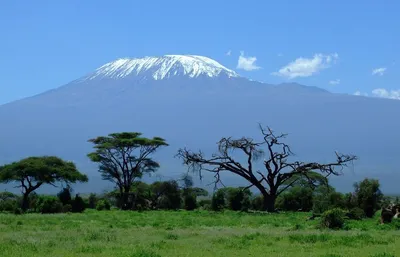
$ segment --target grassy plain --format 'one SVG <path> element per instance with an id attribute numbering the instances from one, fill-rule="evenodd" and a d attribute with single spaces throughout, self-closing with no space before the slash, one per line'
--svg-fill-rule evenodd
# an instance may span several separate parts
<path id="1" fill-rule="evenodd" d="M 308 213 L 257 214 L 233 212 L 216 213 L 205 211 L 153 211 L 143 212 L 103 211 L 87 210 L 81 214 L 28 214 L 22 215 L 0 214 L 0 257 L 28 256 L 33 257 L 89 256 L 104 257 L 148 257 L 171 256 L 274 256 L 335 257 L 344 256 L 381 257 L 400 256 L 400 228 L 399 223 L 388 225 L 378 225 L 378 218 L 359 221 L 347 221 L 345 230 L 336 231 L 320 230 L 316 228 L 319 220 L 307 221 Z"/>

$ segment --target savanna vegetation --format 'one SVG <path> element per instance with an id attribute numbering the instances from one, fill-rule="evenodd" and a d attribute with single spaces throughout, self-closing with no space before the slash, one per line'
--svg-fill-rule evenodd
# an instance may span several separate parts
<path id="1" fill-rule="evenodd" d="M 329 184 L 329 176 L 340 176 L 347 165 L 358 158 L 354 155 L 335 153 L 333 161 L 327 163 L 294 161 L 289 145 L 283 142 L 286 134 L 276 135 L 271 129 L 260 127 L 262 140 L 258 141 L 251 138 L 222 138 L 218 143 L 217 151 L 210 156 L 184 148 L 176 154 L 190 170 L 179 179 L 145 183 L 142 179 L 144 175 L 156 172 L 160 165 L 152 156 L 157 151 L 168 146 L 167 140 L 159 137 L 147 138 L 136 132 L 115 133 L 90 139 L 95 151 L 88 153 L 88 158 L 97 164 L 102 178 L 115 184 L 114 190 L 100 194 L 81 195 L 73 190 L 73 184 L 77 182 L 85 183 L 89 178 L 77 169 L 75 164 L 55 156 L 38 156 L 26 158 L 0 167 L 0 182 L 13 184 L 21 189 L 21 195 L 5 192 L 0 192 L 0 256 L 246 256 L 393 256 L 400 251 L 400 199 L 383 195 L 378 179 L 368 178 L 354 184 L 353 192 L 341 193 Z M 193 175 L 202 178 L 205 171 L 215 176 L 215 190 L 211 192 L 193 185 Z M 248 182 L 244 187 L 230 187 L 222 182 L 223 173 L 232 173 Z M 40 195 L 35 190 L 46 184 L 61 188 L 57 195 Z"/>

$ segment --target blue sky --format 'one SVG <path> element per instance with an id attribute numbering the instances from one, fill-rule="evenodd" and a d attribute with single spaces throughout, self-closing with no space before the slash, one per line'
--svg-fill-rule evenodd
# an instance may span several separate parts
<path id="1" fill-rule="evenodd" d="M 148 56 L 170 54 L 193 54 L 207 56 L 249 78 L 270 83 L 295 82 L 327 89 L 333 92 L 353 94 L 357 91 L 373 96 L 400 98 L 400 20 L 398 13 L 400 2 L 395 0 L 379 0 L 325 1 L 315 0 L 291 1 L 287 0 L 273 1 L 214 1 L 205 0 L 201 1 L 133 1 L 83 1 L 79 0 L 59 1 L 15 1 L 2 1 L 0 5 L 0 71 L 0 104 L 36 94 L 65 84 L 116 58 Z"/>

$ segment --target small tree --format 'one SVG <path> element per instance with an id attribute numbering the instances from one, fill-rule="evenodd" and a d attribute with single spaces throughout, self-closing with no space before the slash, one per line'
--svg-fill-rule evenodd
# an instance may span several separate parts
<path id="1" fill-rule="evenodd" d="M 71 194 L 72 188 L 68 186 L 66 187 L 64 187 L 57 195 L 60 201 L 63 205 L 71 204 L 71 200 L 72 200 Z"/>
<path id="2" fill-rule="evenodd" d="M 381 208 L 381 202 L 383 198 L 383 195 L 380 189 L 380 185 L 378 180 L 374 179 L 369 179 L 367 178 L 362 181 L 354 184 L 355 189 L 355 193 L 357 201 L 359 207 L 364 210 L 366 217 L 373 217 L 376 211 Z"/>
<path id="3" fill-rule="evenodd" d="M 7 212 L 11 212 L 15 210 L 18 206 L 18 202 L 19 198 L 18 196 L 10 192 L 0 192 L 0 212 L 7 211 Z"/>
<path id="4" fill-rule="evenodd" d="M 96 194 L 92 193 L 91 193 L 88 198 L 88 207 L 91 209 L 95 209 L 97 204 L 98 199 L 97 198 Z"/>
<path id="5" fill-rule="evenodd" d="M 319 215 L 328 210 L 336 208 L 345 208 L 346 206 L 346 202 L 344 198 L 344 195 L 339 192 L 336 192 L 336 191 L 332 186 L 328 185 L 326 186 L 322 186 L 317 188 L 313 193 L 313 206 L 312 210 L 315 215 Z"/>
<path id="6" fill-rule="evenodd" d="M 193 152 L 185 148 L 178 151 L 177 156 L 182 159 L 184 164 L 188 166 L 191 171 L 199 173 L 201 179 L 203 170 L 214 174 L 216 185 L 221 182 L 221 173 L 228 172 L 245 179 L 249 184 L 248 188 L 255 187 L 263 196 L 263 209 L 270 211 L 275 211 L 275 203 L 278 196 L 298 181 L 292 178 L 308 178 L 311 172 L 318 171 L 326 177 L 333 175 L 340 175 L 341 171 L 335 169 L 344 167 L 351 161 L 356 160 L 355 156 L 336 153 L 336 160 L 325 164 L 314 162 L 289 161 L 289 157 L 293 155 L 289 146 L 281 140 L 287 136 L 285 134 L 277 135 L 268 127 L 265 129 L 260 126 L 261 133 L 263 137 L 262 141 L 258 142 L 251 138 L 242 137 L 238 139 L 226 138 L 222 138 L 218 143 L 218 152 L 214 154 L 210 157 L 206 157 L 202 152 Z M 255 168 L 255 162 L 265 155 L 268 156 L 263 162 L 265 168 L 263 172 Z M 243 163 L 233 156 L 234 151 L 241 153 L 244 158 Z"/>
<path id="7" fill-rule="evenodd" d="M 288 190 L 284 193 L 279 196 L 277 200 L 277 207 L 284 210 L 289 211 L 299 211 L 297 210 L 305 211 L 307 212 L 311 210 L 313 206 L 313 193 L 312 189 L 308 187 L 297 186 Z"/>
<path id="8" fill-rule="evenodd" d="M 30 157 L 0 167 L 0 182 L 6 183 L 15 182 L 19 183 L 19 187 L 21 188 L 23 196 L 22 204 L 22 208 L 24 211 L 28 209 L 29 205 L 29 195 L 34 191 L 44 184 L 48 184 L 56 186 L 56 183 L 60 183 L 65 182 L 66 184 L 78 182 L 87 182 L 88 180 L 87 176 L 79 172 L 73 162 L 65 161 L 55 156 L 44 156 L 40 157 Z"/>
<path id="9" fill-rule="evenodd" d="M 335 229 L 339 229 L 343 228 L 345 221 L 345 213 L 342 209 L 338 208 L 333 208 L 335 209 L 325 211 L 322 215 L 321 218 L 321 226 L 324 228 Z"/>
<path id="10" fill-rule="evenodd" d="M 193 210 L 197 208 L 197 200 L 196 195 L 192 194 L 194 193 L 189 193 L 184 196 L 184 208 L 189 211 Z"/>
<path id="11" fill-rule="evenodd" d="M 72 202 L 72 212 L 79 213 L 83 212 L 85 209 L 85 203 L 83 199 L 77 194 L 76 195 L 73 201 Z"/>
<path id="12" fill-rule="evenodd" d="M 181 191 L 178 183 L 174 179 L 169 181 L 155 182 L 151 185 L 152 191 L 152 203 L 153 207 L 161 209 L 168 209 L 175 210 L 180 208 L 182 202 L 181 195 Z"/>
<path id="13" fill-rule="evenodd" d="M 224 188 L 225 195 L 226 201 L 227 199 L 229 209 L 236 211 L 247 211 L 251 206 L 250 198 L 252 194 L 249 189 L 241 188 L 237 188 L 227 187 L 229 188 Z"/>
<path id="14" fill-rule="evenodd" d="M 137 181 L 135 182 L 134 182 L 131 189 L 133 196 L 134 200 L 134 204 L 133 208 L 141 210 L 150 208 L 151 206 L 152 193 L 152 189 L 151 185 L 148 184 L 141 181 Z"/>
<path id="15" fill-rule="evenodd" d="M 213 194 L 211 204 L 211 209 L 214 211 L 220 211 L 224 209 L 225 207 L 225 196 L 223 191 L 219 190 L 218 190 Z"/>
<path id="16" fill-rule="evenodd" d="M 141 178 L 144 174 L 154 172 L 160 165 L 150 157 L 160 147 L 169 145 L 160 137 L 149 138 L 141 137 L 142 134 L 137 132 L 123 132 L 110 134 L 106 137 L 102 136 L 88 140 L 93 143 L 96 151 L 88 154 L 88 157 L 94 162 L 99 163 L 99 171 L 103 179 L 115 183 L 119 190 L 121 201 L 121 209 L 131 209 L 133 205 L 130 192 L 133 183 L 136 179 Z"/>

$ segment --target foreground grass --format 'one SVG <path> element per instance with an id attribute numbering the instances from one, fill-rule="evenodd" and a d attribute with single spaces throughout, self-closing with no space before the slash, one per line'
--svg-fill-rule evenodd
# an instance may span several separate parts
<path id="1" fill-rule="evenodd" d="M 22 215 L 0 214 L 0 256 L 21 256 L 40 257 L 49 256 L 53 257 L 64 256 L 150 257 L 169 256 L 300 256 L 308 257 L 312 256 L 329 257 L 349 256 L 378 257 L 400 256 L 400 229 L 393 225 L 378 225 L 376 219 L 361 221 L 350 221 L 346 226 L 346 231 L 329 231 L 316 229 L 317 221 L 305 221 L 308 214 L 300 213 L 274 214 L 250 214 L 230 212 L 218 213 L 203 211 L 188 212 L 184 211 L 170 212 L 165 211 L 137 212 L 107 211 L 101 212 L 89 210 L 82 214 L 58 214 L 52 215 L 30 214 Z"/>

